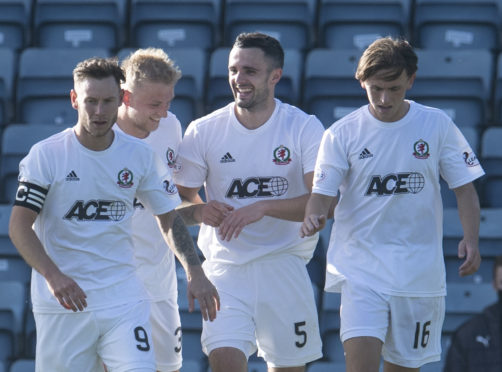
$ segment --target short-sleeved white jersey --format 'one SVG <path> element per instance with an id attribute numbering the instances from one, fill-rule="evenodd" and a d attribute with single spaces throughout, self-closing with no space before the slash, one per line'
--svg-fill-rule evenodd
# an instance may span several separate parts
<path id="1" fill-rule="evenodd" d="M 86 293 L 88 306 L 85 311 L 109 307 L 145 298 L 144 289 L 136 274 L 131 233 L 131 218 L 134 212 L 133 203 L 135 196 L 154 214 L 163 214 L 173 209 L 181 202 L 176 189 L 169 180 L 170 174 L 161 160 L 148 145 L 137 139 L 114 130 L 114 139 L 110 147 L 103 151 L 92 151 L 80 144 L 72 128 L 69 128 L 34 145 L 27 156 L 20 163 L 20 184 L 15 203 L 22 205 L 30 204 L 41 209 L 34 225 L 34 229 L 48 254 L 62 272 L 74 279 Z M 37 271 L 32 270 L 32 296 L 34 312 L 66 312 L 49 291 L 46 281 Z M 36 185 L 38 193 L 28 193 L 23 185 Z"/>
<path id="2" fill-rule="evenodd" d="M 400 296 L 445 296 L 445 273 L 442 246 L 442 205 L 439 180 L 441 175 L 453 189 L 482 176 L 484 172 L 471 148 L 460 131 L 444 112 L 410 101 L 410 110 L 401 120 L 391 123 L 380 122 L 370 114 L 368 104 L 336 122 L 324 133 L 316 165 L 313 192 L 333 196 L 340 190 L 340 199 L 335 211 L 335 217 L 328 251 L 326 289 L 337 291 L 345 278 L 371 287 L 380 292 Z"/>
<path id="3" fill-rule="evenodd" d="M 294 198 L 309 192 L 304 182 L 304 174 L 313 172 L 318 148 L 324 128 L 316 117 L 307 114 L 295 107 L 276 100 L 276 108 L 268 121 L 256 130 L 249 130 L 239 123 L 234 113 L 234 102 L 210 114 L 191 123 L 184 136 L 178 158 L 179 169 L 174 172 L 175 183 L 186 187 L 197 188 L 205 184 L 207 201 L 215 200 L 229 204 L 238 209 L 261 200 Z M 292 222 L 266 216 L 260 220 L 246 226 L 237 238 L 225 243 L 220 239 L 215 228 L 202 224 L 198 241 L 199 246 L 208 261 L 235 264 L 242 264 L 267 255 L 285 251 L 310 259 L 317 240 L 317 236 L 304 239 L 299 238 L 300 222 Z"/>
<path id="4" fill-rule="evenodd" d="M 134 213 L 132 219 L 132 226 L 134 249 L 134 254 L 137 265 L 138 274 L 144 285 L 150 299 L 156 301 L 166 299 L 177 295 L 177 283 L 174 253 L 168 247 L 160 231 L 155 218 L 150 211 L 146 210 L 142 203 L 135 199 L 134 204 Z M 149 144 L 170 170 L 174 167 L 179 145 L 181 143 L 182 135 L 181 125 L 175 115 L 169 112 L 167 117 L 161 119 L 158 128 L 142 141 Z M 121 130 L 119 126 L 115 125 L 116 130 Z"/>

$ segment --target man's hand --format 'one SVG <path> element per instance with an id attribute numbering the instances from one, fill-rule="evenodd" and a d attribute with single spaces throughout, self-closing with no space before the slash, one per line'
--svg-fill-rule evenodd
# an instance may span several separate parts
<path id="1" fill-rule="evenodd" d="M 237 238 L 245 226 L 246 226 L 261 219 L 265 216 L 265 211 L 262 203 L 257 202 L 230 212 L 221 223 L 218 230 L 221 239 L 229 241 L 233 238 Z"/>
<path id="2" fill-rule="evenodd" d="M 190 266 L 189 270 L 187 271 L 188 289 L 187 293 L 190 313 L 194 310 L 194 299 L 198 300 L 203 319 L 213 321 L 216 317 L 217 311 L 220 311 L 220 299 L 217 291 L 215 287 L 207 278 L 201 266 L 199 264 L 194 266 Z"/>
<path id="3" fill-rule="evenodd" d="M 218 227 L 234 208 L 230 205 L 217 201 L 212 200 L 202 206 L 200 212 L 201 216 L 200 218 L 202 222 L 207 225 L 214 227 Z"/>
<path id="4" fill-rule="evenodd" d="M 304 221 L 300 229 L 300 237 L 305 238 L 303 237 L 311 236 L 325 227 L 326 221 L 326 215 L 315 215 L 311 214 L 311 215 L 305 217 Z"/>
<path id="5" fill-rule="evenodd" d="M 86 294 L 74 280 L 60 272 L 57 272 L 46 278 L 47 280 L 49 289 L 59 302 L 64 308 L 75 312 L 82 311 L 87 307 Z"/>
<path id="6" fill-rule="evenodd" d="M 458 249 L 458 258 L 465 258 L 464 262 L 463 262 L 459 268 L 459 275 L 462 277 L 473 274 L 480 268 L 481 258 L 478 246 L 474 244 L 468 242 L 464 239 L 462 239 L 459 244 Z"/>

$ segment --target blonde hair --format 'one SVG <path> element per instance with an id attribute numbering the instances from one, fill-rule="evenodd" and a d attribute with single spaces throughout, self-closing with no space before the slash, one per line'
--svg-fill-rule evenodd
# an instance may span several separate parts
<path id="1" fill-rule="evenodd" d="M 139 49 L 132 53 L 122 61 L 121 66 L 124 72 L 126 79 L 125 86 L 130 89 L 143 82 L 158 82 L 170 85 L 174 85 L 181 78 L 182 74 L 180 70 L 163 50 L 158 48 L 148 48 L 144 49 Z"/>

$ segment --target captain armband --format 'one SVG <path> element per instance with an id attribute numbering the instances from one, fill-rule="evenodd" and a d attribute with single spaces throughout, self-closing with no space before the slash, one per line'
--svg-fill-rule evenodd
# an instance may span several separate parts
<path id="1" fill-rule="evenodd" d="M 20 206 L 28 208 L 38 213 L 40 212 L 44 204 L 45 200 L 48 190 L 41 187 L 37 185 L 27 182 L 20 182 L 18 187 L 14 204 Z"/>

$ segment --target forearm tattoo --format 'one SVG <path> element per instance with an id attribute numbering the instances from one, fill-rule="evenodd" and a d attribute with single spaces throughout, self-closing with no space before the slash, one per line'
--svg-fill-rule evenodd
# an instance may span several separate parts
<path id="1" fill-rule="evenodd" d="M 176 255 L 183 265 L 200 265 L 201 263 L 198 255 L 195 248 L 192 237 L 191 237 L 182 218 L 177 214 L 174 219 L 172 226 L 169 233 L 171 242 L 171 247 L 175 252 Z"/>

